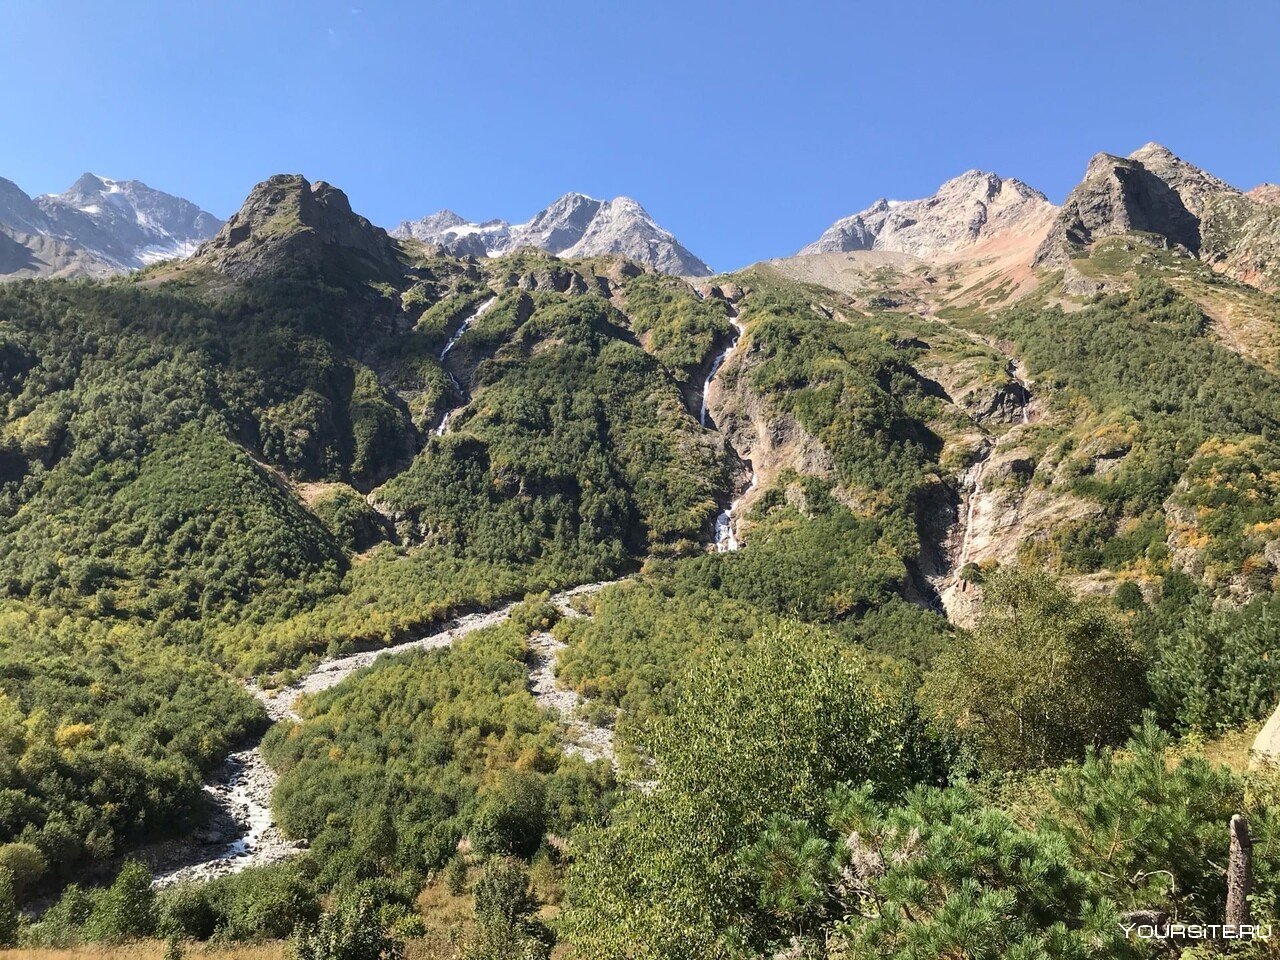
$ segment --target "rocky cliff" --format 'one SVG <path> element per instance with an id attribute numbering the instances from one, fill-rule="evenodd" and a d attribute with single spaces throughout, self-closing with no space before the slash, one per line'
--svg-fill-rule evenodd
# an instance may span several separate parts
<path id="1" fill-rule="evenodd" d="M 1100 152 L 1091 159 L 1082 182 L 1072 191 L 1035 257 L 1036 267 L 1065 268 L 1072 257 L 1084 254 L 1094 242 L 1112 236 L 1135 235 L 1144 242 L 1179 250 L 1202 259 L 1221 272 L 1252 285 L 1274 290 L 1280 283 L 1280 207 L 1276 206 L 1276 189 L 1267 185 L 1246 193 L 1181 158 L 1162 145 L 1151 142 L 1124 158 Z"/>

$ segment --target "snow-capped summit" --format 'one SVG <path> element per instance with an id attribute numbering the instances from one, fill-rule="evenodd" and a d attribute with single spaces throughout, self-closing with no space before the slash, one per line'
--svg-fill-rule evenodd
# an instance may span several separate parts
<path id="1" fill-rule="evenodd" d="M 513 225 L 505 221 L 468 222 L 447 209 L 419 220 L 402 222 L 391 235 L 435 243 L 458 255 L 497 256 L 530 245 L 565 257 L 584 257 L 618 253 L 667 274 L 707 276 L 713 271 L 681 244 L 670 232 L 659 226 L 637 201 L 626 196 L 604 201 L 578 193 L 567 193 L 525 223 Z"/>
<path id="2" fill-rule="evenodd" d="M 0 178 L 0 277 L 43 276 L 104 276 L 139 268 L 155 261 L 189 256 L 201 242 L 216 234 L 222 222 L 190 202 L 149 187 L 138 181 L 120 181 L 85 173 L 65 192 L 31 198 L 11 181 Z"/>
<path id="3" fill-rule="evenodd" d="M 51 235 L 72 241 L 121 270 L 133 269 L 161 260 L 187 256 L 204 240 L 215 235 L 222 221 L 188 201 L 154 189 L 134 180 L 120 181 L 85 173 L 64 193 L 39 196 L 34 201 L 49 219 Z"/>

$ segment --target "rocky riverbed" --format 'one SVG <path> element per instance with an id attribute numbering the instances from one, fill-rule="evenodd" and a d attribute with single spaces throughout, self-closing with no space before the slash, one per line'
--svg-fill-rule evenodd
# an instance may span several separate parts
<path id="1" fill-rule="evenodd" d="M 155 870 L 154 886 L 163 887 L 186 881 L 202 881 L 289 858 L 306 847 L 305 842 L 288 840 L 280 833 L 269 804 L 278 777 L 261 755 L 260 740 L 231 755 L 204 788 L 213 808 L 210 818 L 186 843 L 169 843 L 149 856 Z M 262 701 L 272 721 L 300 719 L 293 706 L 300 696 L 325 691 L 384 656 L 446 646 L 471 633 L 505 621 L 519 603 L 513 602 L 495 610 L 462 616 L 436 631 L 404 643 L 321 661 L 292 685 L 267 690 L 251 683 L 250 690 Z M 555 654 L 561 648 L 548 633 L 534 639 L 530 687 L 541 704 L 558 711 L 572 733 L 565 750 L 582 754 L 590 760 L 613 758 L 612 731 L 592 727 L 576 719 L 578 694 L 554 687 Z M 569 603 L 575 597 L 595 592 L 615 581 L 586 584 L 555 594 L 550 601 L 565 615 L 576 615 Z M 550 646 L 540 640 L 544 636 L 550 639 Z"/>

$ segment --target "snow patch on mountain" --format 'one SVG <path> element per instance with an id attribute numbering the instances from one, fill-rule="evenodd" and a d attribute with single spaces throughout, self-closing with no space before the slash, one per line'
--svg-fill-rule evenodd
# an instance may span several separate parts
<path id="1" fill-rule="evenodd" d="M 502 220 L 468 221 L 448 209 L 415 221 L 403 221 L 391 235 L 436 244 L 459 256 L 496 257 L 529 245 L 569 258 L 620 254 L 667 274 L 709 276 L 712 269 L 680 244 L 673 234 L 661 227 L 637 201 L 626 196 L 603 201 L 580 193 L 567 193 L 525 223 L 512 224 Z"/>
<path id="2" fill-rule="evenodd" d="M 65 192 L 31 198 L 14 183 L 0 177 L 0 227 L 12 246 L 0 267 L 0 276 L 103 276 L 136 269 L 158 261 L 189 256 L 202 242 L 217 233 L 222 221 L 190 202 L 149 187 L 138 181 L 116 180 L 85 173 Z"/>

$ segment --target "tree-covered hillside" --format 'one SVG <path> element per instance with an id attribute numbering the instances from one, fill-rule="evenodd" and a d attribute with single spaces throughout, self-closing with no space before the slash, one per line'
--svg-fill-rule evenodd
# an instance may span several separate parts
<path id="1" fill-rule="evenodd" d="M 355 214 L 332 186 L 276 176 L 194 258 L 107 282 L 26 281 L 0 286 L 0 940 L 50 947 L 148 937 L 225 942 L 292 936 L 298 957 L 393 957 L 405 939 L 430 958 L 582 957 L 649 960 L 1156 956 L 1119 926 L 1131 910 L 1215 923 L 1224 911 L 1227 823 L 1247 813 L 1255 836 L 1255 918 L 1274 913 L 1280 855 L 1273 775 L 1246 772 L 1235 748 L 1280 697 L 1274 440 L 1280 416 L 1270 353 L 1232 343 L 1214 312 L 1219 294 L 1268 310 L 1275 300 L 1214 279 L 1175 252 L 1101 245 L 1069 269 L 1107 282 L 1101 293 L 1070 294 L 1066 272 L 1042 272 L 1035 293 L 1006 303 L 1012 284 L 988 275 L 975 299 L 948 269 L 882 260 L 844 284 L 773 264 L 694 284 L 612 258 L 565 261 L 531 249 L 480 262 L 389 237 Z M 234 801 L 256 832 L 195 842 Z M 219 765 L 236 749 L 257 759 L 261 798 Z M 252 845 L 278 829 L 275 864 Z M 152 892 L 149 868 L 182 881 Z"/>

